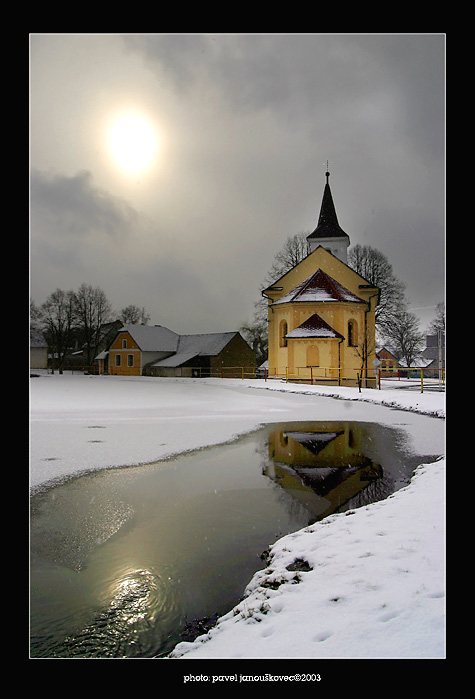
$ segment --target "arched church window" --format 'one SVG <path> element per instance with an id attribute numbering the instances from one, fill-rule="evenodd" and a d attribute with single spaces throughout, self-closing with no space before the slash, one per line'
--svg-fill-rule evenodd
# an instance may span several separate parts
<path id="1" fill-rule="evenodd" d="M 355 320 L 350 320 L 348 323 L 348 333 L 347 337 L 348 341 L 348 346 L 354 347 L 358 345 L 358 329 L 357 324 Z"/>
<path id="2" fill-rule="evenodd" d="M 288 326 L 286 321 L 282 320 L 280 324 L 280 341 L 279 343 L 280 347 L 287 347 L 287 341 L 286 337 L 285 337 L 288 331 Z"/>

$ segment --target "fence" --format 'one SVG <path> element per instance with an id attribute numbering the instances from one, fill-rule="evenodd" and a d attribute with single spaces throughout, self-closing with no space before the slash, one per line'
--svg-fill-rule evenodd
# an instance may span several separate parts
<path id="1" fill-rule="evenodd" d="M 379 384 L 379 371 L 376 369 L 343 369 L 340 367 L 309 367 L 308 366 L 291 368 L 287 367 L 269 367 L 267 377 L 271 379 L 277 378 L 292 383 L 322 384 L 344 386 L 355 386 L 369 388 L 376 388 Z"/>
<path id="2" fill-rule="evenodd" d="M 152 367 L 143 369 L 143 374 L 158 377 L 208 378 L 237 378 L 241 379 L 250 378 L 259 378 L 259 369 L 254 366 L 242 367 L 243 366 L 220 367 L 198 366 L 196 367 Z"/>
<path id="3" fill-rule="evenodd" d="M 421 367 L 412 367 L 409 369 L 399 369 L 390 376 L 385 376 L 383 372 L 379 379 L 384 379 L 386 383 L 403 381 L 407 387 L 416 386 L 420 385 L 421 394 L 424 392 L 424 387 L 431 389 L 445 390 L 445 386 L 446 372 L 445 368 L 433 368 L 429 369 Z"/>
<path id="4" fill-rule="evenodd" d="M 399 369 L 389 377 L 381 368 L 346 369 L 326 367 L 297 367 L 293 369 L 286 367 L 269 367 L 265 378 L 285 380 L 285 382 L 335 385 L 344 386 L 358 386 L 359 390 L 363 388 L 376 388 L 381 389 L 381 380 L 392 381 L 404 381 L 409 386 L 420 385 L 420 390 L 424 393 L 424 387 L 434 389 L 435 385 L 440 389 L 445 388 L 445 368 L 412 367 L 408 369 Z"/>
<path id="5" fill-rule="evenodd" d="M 291 383 L 304 383 L 314 385 L 326 385 L 351 386 L 360 388 L 376 388 L 381 389 L 381 380 L 388 382 L 405 382 L 408 387 L 420 385 L 420 390 L 424 393 L 424 388 L 445 387 L 445 369 L 430 369 L 419 367 L 413 367 L 409 369 L 400 369 L 389 376 L 379 368 L 365 369 L 344 369 L 333 367 L 272 367 L 268 368 L 232 366 L 233 367 L 178 367 L 174 368 L 166 367 L 156 368 L 154 372 L 147 368 L 142 371 L 142 375 L 170 378 L 180 377 L 185 378 L 224 378 L 279 380 Z M 63 373 L 72 373 L 99 374 L 99 369 L 97 365 L 91 366 L 67 366 L 63 367 Z M 53 372 L 49 367 L 47 373 L 60 373 L 56 367 Z"/>

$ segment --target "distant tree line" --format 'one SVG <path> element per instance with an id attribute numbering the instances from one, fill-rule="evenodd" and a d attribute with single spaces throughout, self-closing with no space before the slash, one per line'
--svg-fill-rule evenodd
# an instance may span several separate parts
<path id="1" fill-rule="evenodd" d="M 419 318 L 409 310 L 409 303 L 406 297 L 404 283 L 395 276 L 391 265 L 385 255 L 371 246 L 362 246 L 358 244 L 348 250 L 348 265 L 369 282 L 380 289 L 380 300 L 375 312 L 377 343 L 390 345 L 397 357 L 406 361 L 408 366 L 418 357 L 424 346 L 425 334 L 421 331 Z M 308 233 L 301 232 L 293 236 L 288 237 L 281 250 L 277 252 L 267 275 L 260 288 L 261 292 L 281 277 L 307 256 L 310 251 L 307 240 Z M 266 360 L 268 347 L 267 336 L 268 301 L 262 297 L 255 303 L 255 311 L 252 321 L 241 328 L 241 332 L 255 349 L 258 356 L 258 365 Z M 443 302 L 436 305 L 436 315 L 429 328 L 429 333 L 435 333 L 441 328 L 445 333 L 445 306 Z"/>
<path id="2" fill-rule="evenodd" d="M 30 307 L 30 317 L 31 327 L 41 330 L 48 344 L 54 366 L 62 373 L 65 361 L 75 350 L 82 353 L 82 361 L 85 366 L 92 366 L 94 359 L 97 355 L 107 327 L 115 320 L 124 324 L 131 323 L 148 324 L 150 317 L 143 308 L 132 305 L 126 307 L 116 315 L 102 288 L 82 283 L 77 291 L 57 289 L 49 295 L 45 302 L 38 307 L 32 300 Z"/>

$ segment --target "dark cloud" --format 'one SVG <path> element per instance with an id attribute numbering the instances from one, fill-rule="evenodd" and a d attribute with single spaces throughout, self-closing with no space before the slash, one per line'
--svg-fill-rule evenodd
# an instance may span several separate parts
<path id="1" fill-rule="evenodd" d="M 444 90 L 444 36 L 398 35 L 334 36 L 328 35 L 155 35 L 155 36 L 122 36 L 125 47 L 143 56 L 147 63 L 163 79 L 166 75 L 179 90 L 201 89 L 204 99 L 219 92 L 234 109 L 251 110 L 267 109 L 287 118 L 309 122 L 323 118 L 344 119 L 349 124 L 366 110 L 369 115 L 382 102 L 389 100 L 392 106 L 399 110 L 401 119 L 416 123 L 418 131 L 423 124 L 429 124 L 431 132 L 436 123 L 437 136 L 432 145 L 439 149 L 443 123 L 443 112 L 440 108 Z"/>
<path id="2" fill-rule="evenodd" d="M 69 275 L 104 287 L 115 304 L 143 304 L 157 323 L 164 312 L 163 293 L 170 295 L 166 313 L 196 325 L 181 332 L 199 331 L 200 322 L 210 330 L 229 330 L 251 316 L 260 285 L 287 236 L 316 227 L 325 178 L 326 160 L 330 160 L 331 184 L 340 222 L 354 244 L 372 245 L 386 255 L 416 306 L 436 305 L 444 295 L 444 37 L 440 35 L 270 35 L 220 34 L 192 35 L 35 36 L 32 60 L 32 203 L 31 208 L 32 292 L 39 302 Z M 144 182 L 125 182 L 112 167 L 98 135 L 100 117 L 123 103 L 136 103 L 155 116 L 164 133 L 164 151 L 154 175 Z"/>
<path id="3" fill-rule="evenodd" d="M 95 187 L 92 174 L 84 171 L 71 177 L 42 172 L 34 168 L 31 173 L 31 196 L 30 229 L 33 291 L 40 292 L 42 297 L 62 284 L 53 281 L 56 277 L 68 282 L 68 287 L 77 286 L 95 274 L 99 277 L 94 283 L 99 284 L 110 274 L 108 268 L 117 257 L 117 253 L 140 228 L 140 215 L 123 200 Z M 53 287 L 48 291 L 45 283 L 50 283 Z"/>
<path id="4" fill-rule="evenodd" d="M 70 235 L 84 237 L 99 234 L 115 237 L 127 236 L 137 228 L 140 217 L 135 210 L 124 201 L 94 186 L 92 172 L 82 171 L 71 177 L 39 171 L 33 168 L 31 174 L 31 214 L 33 239 L 41 231 L 50 231 L 51 235 L 67 239 Z"/>

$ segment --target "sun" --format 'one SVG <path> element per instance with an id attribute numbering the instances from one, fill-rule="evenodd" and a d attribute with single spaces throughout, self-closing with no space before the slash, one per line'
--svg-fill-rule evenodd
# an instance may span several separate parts
<path id="1" fill-rule="evenodd" d="M 122 169 L 130 173 L 136 173 L 145 169 L 153 162 L 157 152 L 158 140 L 156 131 L 148 119 L 138 114 L 126 114 L 117 118 L 111 126 L 109 134 L 109 145 L 112 156 Z"/>

